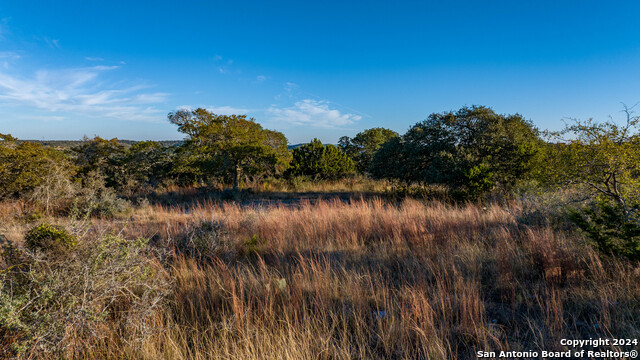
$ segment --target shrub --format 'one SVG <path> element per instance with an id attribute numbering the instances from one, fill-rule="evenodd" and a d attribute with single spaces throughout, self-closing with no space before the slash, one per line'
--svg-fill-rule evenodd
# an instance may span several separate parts
<path id="1" fill-rule="evenodd" d="M 355 166 L 353 160 L 348 157 L 339 147 L 332 145 L 323 145 L 320 140 L 314 139 L 309 143 L 296 147 L 293 151 L 293 159 L 287 172 L 287 176 L 297 176 L 304 175 L 319 178 L 338 178 L 355 173 Z"/>
<path id="2" fill-rule="evenodd" d="M 605 254 L 624 257 L 636 261 L 640 260 L 640 227 L 637 220 L 626 217 L 624 209 L 619 205 L 604 201 L 598 201 L 593 206 L 583 208 L 582 211 L 571 211 L 569 215 L 570 220 L 586 233 L 593 242 L 596 248 Z"/>
<path id="3" fill-rule="evenodd" d="M 106 186 L 104 177 L 100 172 L 92 171 L 83 179 L 83 186 L 78 195 L 73 202 L 71 212 L 76 217 L 81 217 L 98 216 L 110 218 L 127 211 L 131 209 L 131 203 L 125 199 L 118 197 L 114 189 Z"/>
<path id="4" fill-rule="evenodd" d="M 115 235 L 109 235 L 96 239 L 87 239 L 67 252 L 65 257 L 42 258 L 38 253 L 23 252 L 13 244 L 7 241 L 2 244 L 2 259 L 4 263 L 0 273 L 0 358 L 11 358 L 29 354 L 33 359 L 48 355 L 52 358 L 97 358 L 78 355 L 97 344 L 115 331 L 128 341 L 141 341 L 155 331 L 154 324 L 147 321 L 162 304 L 169 288 L 169 283 L 164 271 L 148 253 L 147 240 L 129 240 Z M 57 234 L 58 230 L 50 230 Z"/>
<path id="5" fill-rule="evenodd" d="M 200 258 L 208 257 L 214 255 L 217 250 L 225 243 L 227 238 L 220 224 L 215 222 L 203 222 L 198 225 L 188 230 L 187 234 L 183 237 L 178 239 L 176 243 L 178 250 L 188 255 Z"/>
<path id="6" fill-rule="evenodd" d="M 55 197 L 52 186 L 53 182 L 68 182 L 69 177 L 73 174 L 73 168 L 62 152 L 46 148 L 41 144 L 30 142 L 24 142 L 18 143 L 16 138 L 9 135 L 0 134 L 0 198 L 17 197 L 31 194 L 35 189 L 41 188 L 36 196 L 39 200 L 43 198 L 45 192 L 43 187 L 47 187 L 46 195 Z"/>
<path id="7" fill-rule="evenodd" d="M 25 237 L 25 246 L 31 250 L 38 250 L 52 252 L 61 252 L 75 245 L 76 241 L 75 237 L 66 230 L 63 227 L 46 223 L 42 223 L 28 231 Z"/>

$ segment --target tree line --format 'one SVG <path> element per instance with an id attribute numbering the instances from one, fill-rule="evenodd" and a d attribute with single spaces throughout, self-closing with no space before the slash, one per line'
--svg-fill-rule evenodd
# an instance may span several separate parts
<path id="1" fill-rule="evenodd" d="M 455 199 L 475 200 L 492 193 L 509 194 L 524 184 L 532 184 L 539 189 L 570 187 L 578 189 L 591 201 L 591 208 L 573 214 L 574 222 L 604 248 L 612 248 L 611 242 L 624 237 L 629 242 L 618 246 L 621 253 L 640 255 L 638 210 L 640 206 L 640 150 L 639 119 L 625 106 L 626 121 L 623 125 L 610 121 L 599 123 L 592 120 L 571 120 L 561 132 L 541 131 L 520 114 L 499 114 L 485 106 L 473 106 L 442 113 L 434 113 L 412 126 L 402 135 L 385 128 L 366 129 L 353 137 L 342 137 L 337 145 L 324 144 L 317 139 L 290 150 L 285 136 L 280 132 L 264 128 L 252 118 L 242 115 L 218 115 L 204 109 L 180 110 L 168 114 L 168 121 L 187 137 L 180 145 L 166 146 L 154 141 L 142 141 L 128 146 L 115 139 L 108 140 L 96 137 L 62 152 L 36 143 L 19 141 L 10 135 L 0 134 L 0 198 L 26 197 L 42 203 L 47 210 L 62 204 L 89 214 L 117 211 L 118 200 L 169 185 L 223 184 L 238 190 L 246 181 L 259 182 L 268 177 L 283 178 L 340 179 L 358 174 L 377 179 L 384 179 L 402 186 L 443 186 Z"/>
<path id="2" fill-rule="evenodd" d="M 238 189 L 246 180 L 259 181 L 267 177 L 307 176 L 316 179 L 337 179 L 357 174 L 394 181 L 401 184 L 442 185 L 469 198 L 476 198 L 492 191 L 509 191 L 523 181 L 534 181 L 544 185 L 581 182 L 629 210 L 625 187 L 636 175 L 637 118 L 628 114 L 627 124 L 619 126 L 611 122 L 599 124 L 592 121 L 576 121 L 558 133 L 541 132 L 520 114 L 502 115 L 485 106 L 474 106 L 443 113 L 434 113 L 411 127 L 402 135 L 385 128 L 366 129 L 353 137 L 342 136 L 337 145 L 324 144 L 317 139 L 289 150 L 287 139 L 281 132 L 265 129 L 252 118 L 242 115 L 216 115 L 204 109 L 180 110 L 170 113 L 167 119 L 187 136 L 180 145 L 165 146 L 155 141 L 143 141 L 128 145 L 116 139 L 107 140 L 97 137 L 62 151 L 31 142 L 18 141 L 10 135 L 0 135 L 0 198 L 26 196 L 47 181 L 50 173 L 64 173 L 77 183 L 93 176 L 101 177 L 106 185 L 125 195 L 166 184 L 187 185 L 217 182 Z"/>

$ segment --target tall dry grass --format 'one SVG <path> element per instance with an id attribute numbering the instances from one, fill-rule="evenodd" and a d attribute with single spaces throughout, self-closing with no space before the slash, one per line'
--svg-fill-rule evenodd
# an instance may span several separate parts
<path id="1" fill-rule="evenodd" d="M 87 238 L 115 231 L 126 239 L 150 238 L 153 246 L 173 249 L 173 255 L 163 260 L 174 285 L 163 306 L 141 320 L 157 329 L 138 342 L 123 341 L 127 334 L 117 330 L 97 343 L 68 347 L 53 355 L 71 358 L 220 359 L 345 359 L 356 358 L 431 359 L 472 359 L 477 350 L 561 350 L 560 338 L 634 337 L 640 328 L 640 268 L 635 264 L 599 255 L 576 233 L 558 231 L 544 225 L 528 226 L 519 221 L 523 210 L 518 206 L 456 206 L 407 200 L 399 204 L 368 200 L 303 202 L 295 205 L 251 206 L 205 202 L 183 206 L 144 206 L 125 218 L 107 220 L 93 219 L 82 225 Z M 25 224 L 0 209 L 2 219 L 18 239 Z M 78 227 L 65 218 L 49 220 Z"/>

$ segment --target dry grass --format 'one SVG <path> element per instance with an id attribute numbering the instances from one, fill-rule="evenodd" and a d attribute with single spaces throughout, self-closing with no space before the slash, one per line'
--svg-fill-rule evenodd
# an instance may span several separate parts
<path id="1" fill-rule="evenodd" d="M 71 358 L 217 359 L 340 359 L 359 358 L 436 359 L 472 359 L 477 350 L 560 350 L 560 338 L 635 337 L 640 327 L 640 267 L 623 261 L 605 258 L 593 251 L 579 235 L 559 232 L 545 226 L 527 226 L 518 222 L 522 211 L 518 206 L 504 207 L 452 206 L 408 200 L 396 205 L 379 200 L 330 201 L 304 202 L 291 206 L 246 207 L 231 203 L 219 205 L 211 202 L 171 207 L 152 205 L 137 208 L 126 218 L 111 220 L 94 219 L 81 224 L 63 218 L 50 220 L 83 230 L 88 239 L 114 230 L 127 239 L 150 238 L 153 246 L 174 249 L 174 255 L 164 260 L 168 275 L 175 282 L 164 306 L 140 320 L 157 329 L 139 341 L 127 341 L 127 332 L 119 330 L 93 344 L 66 338 L 62 339 L 76 345 L 53 355 Z M 0 210 L 1 231 L 17 242 L 27 227 L 19 204 L 5 204 Z"/>

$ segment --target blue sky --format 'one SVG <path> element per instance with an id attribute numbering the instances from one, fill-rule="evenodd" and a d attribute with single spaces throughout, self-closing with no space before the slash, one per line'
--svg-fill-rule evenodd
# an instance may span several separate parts
<path id="1" fill-rule="evenodd" d="M 181 107 L 204 107 L 218 113 L 247 113 L 268 128 L 283 131 L 291 143 L 307 142 L 314 137 L 334 144 L 341 135 L 352 136 L 366 128 L 381 126 L 402 132 L 431 113 L 458 109 L 465 105 L 486 105 L 501 113 L 521 113 L 542 129 L 558 129 L 566 117 L 605 119 L 610 115 L 619 120 L 622 101 L 630 105 L 640 101 L 640 3 L 635 1 L 359 1 L 81 1 L 43 1 L 3 0 L 0 4 L 0 132 L 28 139 L 80 139 L 83 135 L 127 139 L 177 139 L 183 137 L 166 119 L 167 113 Z"/>

